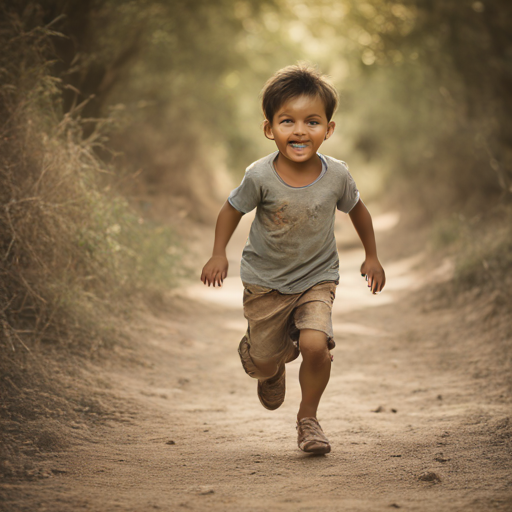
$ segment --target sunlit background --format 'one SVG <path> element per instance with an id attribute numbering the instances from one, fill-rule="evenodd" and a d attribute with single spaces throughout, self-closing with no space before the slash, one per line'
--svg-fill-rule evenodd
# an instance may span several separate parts
<path id="1" fill-rule="evenodd" d="M 510 4 L 501 0 L 447 2 L 440 0 L 381 1 L 201 0 L 78 0 L 2 1 L 1 80 L 2 159 L 0 196 L 6 207 L 1 214 L 5 306 L 11 305 L 8 323 L 22 331 L 50 337 L 73 332 L 81 339 L 91 330 L 103 341 L 102 313 L 149 288 L 157 293 L 176 285 L 194 248 L 187 246 L 188 222 L 212 226 L 220 205 L 251 162 L 276 149 L 263 135 L 259 94 L 266 80 L 279 68 L 305 60 L 330 76 L 340 95 L 335 134 L 321 150 L 348 163 L 365 200 L 381 210 L 399 211 L 402 226 L 426 228 L 434 247 L 451 248 L 466 256 L 458 267 L 466 283 L 485 286 L 510 267 L 510 204 L 512 177 L 512 37 Z"/>
<path id="2" fill-rule="evenodd" d="M 5 297 L 6 324 L 28 336 L 36 332 L 38 337 L 66 336 L 105 339 L 114 330 L 105 319 L 128 298 L 150 289 L 159 295 L 187 273 L 183 265 L 195 250 L 187 245 L 192 222 L 212 226 L 220 205 L 251 162 L 276 149 L 263 135 L 259 94 L 266 80 L 279 68 L 304 60 L 330 76 L 340 94 L 336 133 L 321 150 L 348 163 L 365 200 L 380 209 L 398 211 L 404 228 L 426 227 L 433 246 L 465 255 L 457 266 L 466 285 L 509 287 L 498 277 L 510 267 L 510 204 L 512 177 L 512 37 L 510 4 L 501 0 L 447 2 L 440 0 L 381 1 L 201 0 L 87 1 L 42 0 L 1 3 L 1 155 L 1 224 Z"/>
<path id="3" fill-rule="evenodd" d="M 298 61 L 309 61 L 332 78 L 341 95 L 336 135 L 322 150 L 348 162 L 369 194 L 380 195 L 391 184 L 402 183 L 428 216 L 439 210 L 472 212 L 504 193 L 510 193 L 511 179 L 512 98 L 511 26 L 505 2 L 412 0 L 406 2 L 370 1 L 209 1 L 151 1 L 139 2 L 116 1 L 65 3 L 66 16 L 51 27 L 65 32 L 69 39 L 55 39 L 61 78 L 68 87 L 64 91 L 64 110 L 94 94 L 81 114 L 85 117 L 107 116 L 114 110 L 126 122 L 112 137 L 111 147 L 125 154 L 119 167 L 141 172 L 146 193 L 185 194 L 201 203 L 209 201 L 198 181 L 210 182 L 225 169 L 238 180 L 248 164 L 274 148 L 261 134 L 260 91 L 266 79 L 279 68 Z M 42 15 L 47 23 L 62 10 L 60 2 L 49 2 Z"/>

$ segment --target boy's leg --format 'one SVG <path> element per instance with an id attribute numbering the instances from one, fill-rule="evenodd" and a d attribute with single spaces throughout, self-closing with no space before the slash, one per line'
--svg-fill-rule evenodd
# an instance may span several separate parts
<path id="1" fill-rule="evenodd" d="M 302 394 L 302 399 L 297 417 L 298 421 L 304 418 L 316 418 L 319 402 L 329 380 L 331 368 L 331 359 L 327 341 L 327 337 L 324 332 L 311 329 L 304 329 L 300 331 L 299 346 L 303 359 L 299 373 L 299 378 Z"/>
<path id="2" fill-rule="evenodd" d="M 248 322 L 248 329 L 239 346 L 239 353 L 244 369 L 250 376 L 259 380 L 269 379 L 278 374 L 283 364 L 297 358 L 299 354 L 288 335 L 290 316 L 293 312 L 298 295 L 285 295 L 266 287 L 244 283 L 245 288 L 243 297 L 244 315 Z"/>
<path id="3" fill-rule="evenodd" d="M 285 380 L 286 382 L 285 362 L 296 357 L 295 351 L 297 350 L 292 344 L 293 354 L 289 350 L 281 354 L 280 357 L 264 360 L 260 360 L 250 355 L 250 347 L 245 336 L 239 346 L 239 354 L 245 371 L 252 377 L 258 379 L 257 395 L 262 405 L 269 410 L 276 410 L 283 402 L 285 397 L 286 387 Z"/>
<path id="4" fill-rule="evenodd" d="M 254 356 L 251 352 L 251 347 L 246 334 L 240 342 L 238 350 L 241 361 L 245 371 L 249 376 L 262 381 L 270 379 L 278 374 L 283 364 L 297 358 L 298 356 L 298 351 L 293 345 L 285 351 L 280 353 L 275 356 L 270 356 L 264 359 Z"/>
<path id="5" fill-rule="evenodd" d="M 257 394 L 260 401 L 264 407 L 270 410 L 277 409 L 284 401 L 286 389 L 285 363 L 297 358 L 299 353 L 288 334 L 291 316 L 300 294 L 292 295 L 284 295 L 274 290 L 256 285 L 245 284 L 244 299 L 244 314 L 248 322 L 248 330 L 239 345 L 238 351 L 245 371 L 249 375 L 258 380 Z"/>
<path id="6" fill-rule="evenodd" d="M 317 454 L 326 454 L 332 450 L 329 442 L 316 418 L 317 410 L 320 399 L 330 378 L 331 360 L 328 344 L 328 337 L 324 332 L 311 329 L 302 329 L 300 333 L 299 344 L 303 359 L 299 373 L 299 377 L 302 393 L 302 399 L 297 417 L 298 447 L 305 452 Z"/>

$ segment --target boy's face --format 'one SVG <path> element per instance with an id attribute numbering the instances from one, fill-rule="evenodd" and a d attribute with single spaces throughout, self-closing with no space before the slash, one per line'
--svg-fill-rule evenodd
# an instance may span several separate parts
<path id="1" fill-rule="evenodd" d="M 296 163 L 305 163 L 316 157 L 316 153 L 323 141 L 333 133 L 335 126 L 334 122 L 328 122 L 323 102 L 320 97 L 299 96 L 284 103 L 275 114 L 271 123 L 267 119 L 264 124 L 264 132 L 267 138 L 274 140 L 280 153 L 283 157 Z"/>

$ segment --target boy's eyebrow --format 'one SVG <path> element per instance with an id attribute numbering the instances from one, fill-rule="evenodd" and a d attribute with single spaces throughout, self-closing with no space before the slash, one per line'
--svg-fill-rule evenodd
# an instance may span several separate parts
<path id="1" fill-rule="evenodd" d="M 285 112 L 284 112 L 280 114 L 279 113 L 278 118 L 286 117 L 290 117 L 293 115 Z M 317 117 L 321 118 L 322 117 L 320 114 L 314 113 L 307 116 L 306 119 L 313 117 Z"/>

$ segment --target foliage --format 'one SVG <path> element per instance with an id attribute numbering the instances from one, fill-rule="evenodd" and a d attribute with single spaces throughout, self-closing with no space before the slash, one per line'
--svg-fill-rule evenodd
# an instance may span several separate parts
<path id="1" fill-rule="evenodd" d="M 477 218 L 472 221 L 465 221 L 458 242 L 459 249 L 457 253 L 455 283 L 459 290 L 476 289 L 490 293 L 499 307 L 508 307 L 512 299 L 512 278 L 510 272 L 512 265 L 512 209 L 508 206 L 497 208 L 492 214 L 491 218 Z"/>
<path id="2" fill-rule="evenodd" d="M 171 285 L 176 276 L 176 262 L 179 252 L 177 241 L 168 229 L 151 227 L 131 210 L 125 200 L 107 191 L 112 173 L 96 156 L 95 149 L 105 143 L 100 124 L 84 139 L 78 106 L 64 116 L 59 115 L 60 81 L 50 74 L 53 30 L 40 26 L 26 31 L 22 19 L 12 15 L 2 26 L 0 65 L 3 82 L 0 89 L 0 183 L 0 329 L 4 341 L 13 349 L 27 338 L 72 344 L 78 348 L 94 348 L 119 334 L 113 318 L 131 307 L 129 299 L 153 287 Z"/>
<path id="3" fill-rule="evenodd" d="M 348 136 L 352 137 L 354 148 L 364 154 L 369 161 L 377 161 L 391 170 L 395 182 L 405 179 L 411 184 L 406 194 L 414 199 L 429 216 L 438 212 L 462 211 L 471 212 L 487 207 L 492 198 L 510 198 L 512 190 L 512 35 L 512 5 L 502 0 L 451 2 L 436 0 L 410 0 L 392 3 L 373 0 L 366 2 L 348 2 L 345 19 L 335 26 L 342 50 L 353 55 L 349 62 L 351 74 L 346 83 L 348 99 L 345 103 L 345 111 L 351 123 Z"/>
<path id="4" fill-rule="evenodd" d="M 189 0 L 163 1 L 89 0 L 82 3 L 47 0 L 39 2 L 44 24 L 63 15 L 55 25 L 68 37 L 53 41 L 59 58 L 53 68 L 54 74 L 63 80 L 63 107 L 65 112 L 85 99 L 89 99 L 82 112 L 85 118 L 105 117 L 113 106 L 123 105 L 127 122 L 111 139 L 109 148 L 117 150 L 116 168 L 142 173 L 138 185 L 149 195 L 165 192 L 199 201 L 192 169 L 201 167 L 203 180 L 211 185 L 215 166 L 224 166 L 241 171 L 253 160 L 261 156 L 260 145 L 254 142 L 260 121 L 258 93 L 265 80 L 273 71 L 297 58 L 297 53 L 280 29 L 280 16 L 287 10 L 276 1 Z M 259 132 L 257 141 L 263 139 Z M 251 108 L 244 108 L 249 101 Z"/>
<path id="5" fill-rule="evenodd" d="M 288 0 L 157 0 L 7 1 L 2 2 L 1 105 L 0 233 L 3 325 L 45 336 L 50 328 L 83 333 L 102 323 L 94 316 L 123 303 L 114 298 L 140 292 L 147 284 L 172 278 L 177 244 L 171 233 L 134 214 L 125 201 L 105 190 L 115 176 L 141 172 L 139 181 L 129 180 L 140 199 L 163 194 L 181 197 L 199 221 L 212 219 L 215 172 L 226 166 L 239 172 L 270 148 L 261 133 L 258 93 L 267 77 L 280 67 L 300 59 L 312 61 L 331 74 L 341 90 L 341 107 L 337 119 L 337 134 L 325 149 L 344 159 L 364 158 L 363 166 L 385 172 L 401 200 L 414 202 L 427 216 L 484 212 L 499 201 L 509 201 L 512 182 L 512 7 L 504 0 L 445 2 L 441 0 L 359 1 L 315 0 L 306 4 Z M 453 224 L 444 231 L 445 238 L 460 236 Z"/>
<path id="6" fill-rule="evenodd" d="M 362 155 L 368 168 L 387 169 L 394 181 L 408 183 L 408 193 L 429 216 L 437 211 L 476 211 L 490 197 L 509 197 L 512 184 L 512 31 L 512 6 L 504 0 L 445 2 L 441 0 L 359 1 L 315 0 L 306 4 L 287 0 L 189 0 L 163 1 L 86 0 L 81 2 L 42 0 L 36 3 L 21 1 L 16 8 L 33 26 L 50 23 L 67 37 L 53 36 L 58 59 L 52 64 L 52 75 L 61 78 L 64 113 L 88 98 L 82 116 L 93 119 L 108 115 L 110 109 L 123 104 L 126 123 L 112 138 L 108 147 L 124 154 L 115 167 L 142 172 L 138 186 L 147 194 L 168 193 L 185 196 L 198 204 L 196 168 L 202 170 L 201 177 L 212 190 L 214 168 L 225 165 L 238 172 L 268 148 L 259 130 L 260 119 L 257 95 L 263 83 L 275 69 L 300 59 L 311 60 L 332 75 L 343 92 L 336 140 L 332 152 L 347 160 Z M 92 122 L 84 133 L 95 129 Z"/>

